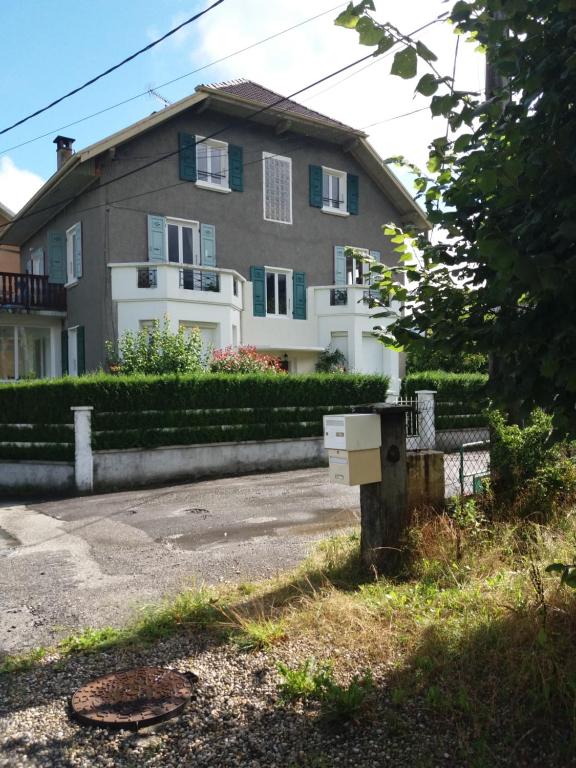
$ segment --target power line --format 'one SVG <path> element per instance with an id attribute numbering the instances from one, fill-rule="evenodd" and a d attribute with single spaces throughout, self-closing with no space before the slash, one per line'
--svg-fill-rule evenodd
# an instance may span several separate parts
<path id="1" fill-rule="evenodd" d="M 34 117 L 50 109 L 61 102 L 91 85 L 154 47 L 177 32 L 184 27 L 197 20 L 225 1 L 223 0 L 216 0 L 212 5 L 185 21 L 156 40 L 86 82 L 80 86 L 74 89 L 43 107 L 5 128 L 0 130 L 1 135 L 28 121 Z"/>
<path id="2" fill-rule="evenodd" d="M 213 61 L 198 68 L 156 86 L 159 90 L 216 65 L 267 42 L 305 25 L 342 7 L 345 3 L 340 4 L 271 35 Z M 149 94 L 149 88 L 133 96 L 79 119 L 49 131 L 41 135 L 4 149 L 0 150 L 1 155 L 55 134 L 124 105 Z"/>

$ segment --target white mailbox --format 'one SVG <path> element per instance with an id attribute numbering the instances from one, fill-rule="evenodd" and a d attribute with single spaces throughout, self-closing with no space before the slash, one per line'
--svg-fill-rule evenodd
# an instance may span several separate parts
<path id="1" fill-rule="evenodd" d="M 381 448 L 381 423 L 379 414 L 345 414 L 343 415 L 329 415 L 323 417 L 324 429 L 324 442 L 325 448 L 338 450 L 351 451 L 367 450 Z"/>

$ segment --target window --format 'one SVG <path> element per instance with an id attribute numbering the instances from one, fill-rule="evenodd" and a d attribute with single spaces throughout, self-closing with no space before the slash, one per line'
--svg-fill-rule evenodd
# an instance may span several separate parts
<path id="1" fill-rule="evenodd" d="M 279 270 L 266 268 L 265 278 L 266 294 L 266 316 L 289 317 L 292 313 L 292 272 L 289 270 Z"/>
<path id="2" fill-rule="evenodd" d="M 263 152 L 263 186 L 264 220 L 288 224 L 292 224 L 292 168 L 291 159 Z"/>
<path id="3" fill-rule="evenodd" d="M 368 258 L 369 254 L 368 250 L 355 248 L 356 249 L 346 248 L 346 285 L 352 285 L 356 284 L 360 285 L 367 284 L 370 277 L 369 264 L 361 259 L 362 255 Z"/>
<path id="4" fill-rule="evenodd" d="M 11 380 L 30 378 L 43 378 L 50 375 L 50 328 L 43 328 L 12 326 L 2 326 L 0 330 L 0 379 Z"/>
<path id="5" fill-rule="evenodd" d="M 67 276 L 67 285 L 75 284 L 82 275 L 82 244 L 81 223 L 77 223 L 66 231 Z"/>
<path id="6" fill-rule="evenodd" d="M 137 275 L 137 284 L 138 288 L 157 288 L 157 268 L 138 268 Z"/>
<path id="7" fill-rule="evenodd" d="M 332 213 L 337 213 L 343 215 L 348 215 L 347 208 L 347 173 L 327 168 L 322 168 L 322 183 L 323 187 L 322 196 L 322 210 Z"/>
<path id="8" fill-rule="evenodd" d="M 199 231 L 198 222 L 173 219 L 167 219 L 166 233 L 167 241 L 166 251 L 168 255 L 168 261 L 173 263 L 190 264 L 199 263 Z"/>
<path id="9" fill-rule="evenodd" d="M 228 144 L 223 142 L 196 136 L 196 151 L 197 185 L 228 192 L 230 191 L 229 182 L 229 177 Z"/>

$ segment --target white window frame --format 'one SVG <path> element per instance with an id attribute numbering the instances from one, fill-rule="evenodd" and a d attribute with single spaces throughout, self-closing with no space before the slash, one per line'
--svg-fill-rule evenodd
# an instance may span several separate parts
<path id="1" fill-rule="evenodd" d="M 77 332 L 79 325 L 67 329 L 68 359 L 68 375 L 73 376 L 78 376 L 78 351 Z"/>
<path id="2" fill-rule="evenodd" d="M 352 257 L 352 275 L 353 277 L 356 273 L 358 267 L 360 270 L 360 275 L 363 281 L 359 283 L 355 282 L 348 283 L 348 257 L 346 257 L 346 270 L 347 284 L 348 286 L 361 285 L 370 286 L 370 266 L 368 262 L 358 260 L 354 257 Z M 344 248 L 362 252 L 365 256 L 369 257 L 370 253 L 369 249 L 349 245 Z"/>
<path id="3" fill-rule="evenodd" d="M 191 266 L 187 263 L 183 262 L 183 239 L 182 228 L 184 227 L 193 229 L 192 249 L 193 247 L 193 265 L 199 265 L 201 260 L 200 247 L 200 225 L 198 221 L 194 221 L 176 218 L 166 217 L 165 238 L 165 243 L 166 263 Z M 178 262 L 170 262 L 169 245 L 168 230 L 170 225 L 174 225 L 178 227 Z"/>
<path id="4" fill-rule="evenodd" d="M 285 268 L 273 267 L 265 266 L 265 295 L 266 317 L 281 319 L 292 319 L 293 315 L 293 270 Z M 278 310 L 278 299 L 279 295 L 278 288 L 278 275 L 283 274 L 286 276 L 286 314 L 272 313 L 268 313 L 268 283 L 267 278 L 269 274 L 275 274 L 275 309 Z"/>
<path id="5" fill-rule="evenodd" d="M 196 136 L 196 145 L 195 149 L 196 153 L 196 186 L 206 189 L 223 193 L 227 193 L 231 192 L 229 184 L 229 167 L 228 144 L 229 143 L 213 139 L 207 139 L 201 136 Z M 208 176 L 212 175 L 211 164 L 212 166 L 212 151 L 222 152 L 223 164 L 222 162 L 223 173 L 221 182 L 199 178 L 199 148 L 203 146 L 207 148 L 207 158 Z"/>
<path id="6" fill-rule="evenodd" d="M 263 217 L 265 221 L 267 221 L 279 224 L 292 225 L 293 223 L 293 186 L 292 182 L 293 178 L 292 173 L 292 158 L 268 152 L 262 152 L 262 179 L 263 201 Z M 266 214 L 266 159 L 271 158 L 287 162 L 289 169 L 289 211 L 290 213 L 289 220 L 284 220 L 269 218 Z"/>
<path id="7" fill-rule="evenodd" d="M 80 222 L 76 222 L 73 226 L 66 230 L 66 260 L 67 272 L 66 279 L 67 279 L 65 287 L 69 287 L 78 283 L 80 277 L 75 274 L 74 265 L 74 236 L 77 230 L 77 228 Z M 82 242 L 80 245 L 82 257 Z"/>
<path id="8" fill-rule="evenodd" d="M 347 209 L 347 173 L 339 170 L 322 166 L 322 212 L 346 217 L 350 215 Z M 341 207 L 335 207 L 330 204 L 333 197 L 331 190 L 332 183 L 331 178 L 338 178 L 340 182 L 341 193 L 340 197 Z M 324 182 L 325 176 L 328 176 L 329 192 L 329 203 L 324 202 Z"/>

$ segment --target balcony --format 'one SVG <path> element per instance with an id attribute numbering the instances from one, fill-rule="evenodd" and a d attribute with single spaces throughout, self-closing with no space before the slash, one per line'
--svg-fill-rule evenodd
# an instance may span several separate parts
<path id="1" fill-rule="evenodd" d="M 204 267 L 199 265 L 188 265 L 172 263 L 145 263 L 117 263 L 109 264 L 112 277 L 112 298 L 117 301 L 184 301 L 197 304 L 228 305 L 238 310 L 242 309 L 242 294 L 244 279 L 234 270 Z"/>
<path id="2" fill-rule="evenodd" d="M 379 297 L 378 291 L 362 285 L 349 285 L 347 286 L 323 286 L 314 288 L 316 314 L 321 315 L 332 315 L 337 314 L 354 315 L 366 317 L 373 315 L 376 310 L 373 300 Z"/>
<path id="3" fill-rule="evenodd" d="M 63 285 L 50 283 L 47 276 L 0 272 L 0 310 L 20 310 L 24 311 L 39 310 L 48 310 L 62 312 L 66 312 L 66 291 Z"/>

